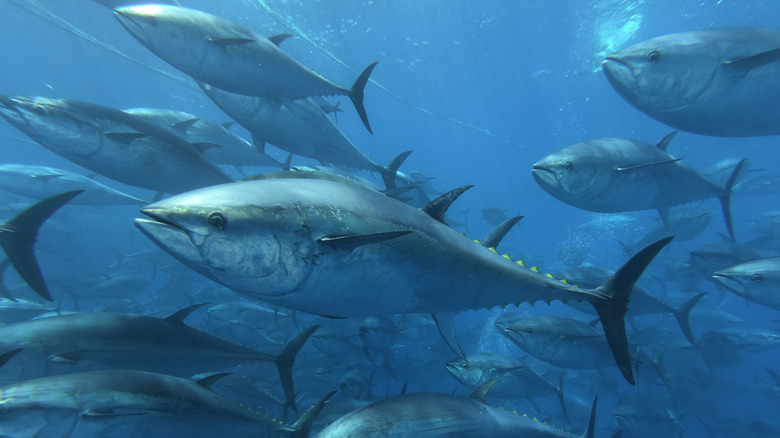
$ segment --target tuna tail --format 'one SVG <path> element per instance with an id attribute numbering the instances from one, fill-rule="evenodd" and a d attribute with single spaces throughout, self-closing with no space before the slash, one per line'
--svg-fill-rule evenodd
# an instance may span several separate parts
<path id="1" fill-rule="evenodd" d="M 627 311 L 629 299 L 635 283 L 655 256 L 674 238 L 667 237 L 648 246 L 636 254 L 617 271 L 608 281 L 594 291 L 605 296 L 590 301 L 599 316 L 610 348 L 617 364 L 627 381 L 633 385 L 635 384 L 628 345 L 624 318 Z"/>
<path id="2" fill-rule="evenodd" d="M 597 395 L 594 399 L 590 415 L 588 424 L 586 429 L 582 436 L 584 438 L 594 438 L 595 424 L 597 407 L 598 397 Z"/>
<path id="3" fill-rule="evenodd" d="M 692 345 L 696 345 L 695 339 L 691 330 L 689 320 L 689 314 L 692 309 L 706 293 L 701 293 L 687 300 L 679 309 L 674 310 L 673 314 L 677 320 L 679 326 L 686 338 Z"/>
<path id="4" fill-rule="evenodd" d="M 296 438 L 305 438 L 309 436 L 312 424 L 323 408 L 326 403 L 336 391 L 335 390 L 326 394 L 322 397 L 313 405 L 292 425 L 288 427 L 282 427 L 281 430 L 287 432 L 289 437 Z"/>
<path id="5" fill-rule="evenodd" d="M 0 262 L 0 296 L 6 299 L 15 302 L 19 302 L 13 295 L 6 287 L 3 281 L 4 275 L 7 269 L 10 264 L 10 260 L 6 259 Z"/>
<path id="6" fill-rule="evenodd" d="M 285 405 L 285 417 L 286 415 L 286 410 L 288 406 L 297 412 L 297 408 L 292 375 L 292 369 L 294 365 L 296 357 L 299 351 L 308 339 L 319 327 L 319 324 L 306 329 L 300 333 L 285 346 L 281 354 L 276 357 L 275 363 L 277 367 L 284 394 L 286 398 Z"/>
<path id="7" fill-rule="evenodd" d="M 561 372 L 559 378 L 559 382 L 557 390 L 557 395 L 559 399 L 562 408 L 562 412 L 567 423 L 570 423 L 570 420 L 564 396 L 564 384 L 565 372 Z"/>
<path id="8" fill-rule="evenodd" d="M 42 200 L 28 208 L 12 219 L 0 225 L 0 243 L 10 262 L 25 282 L 37 293 L 48 301 L 52 301 L 52 297 L 47 287 L 34 253 L 34 245 L 37 239 L 39 230 L 45 221 L 54 214 L 57 210 L 84 190 L 77 190 L 63 193 Z"/>
<path id="9" fill-rule="evenodd" d="M 364 97 L 364 90 L 370 75 L 373 70 L 378 63 L 377 61 L 367 66 L 357 79 L 350 90 L 348 90 L 348 95 L 356 109 L 360 118 L 369 132 L 373 135 L 373 132 L 370 126 L 365 108 L 363 103 Z"/>
<path id="10" fill-rule="evenodd" d="M 387 192 L 396 189 L 396 178 L 399 168 L 413 151 L 406 151 L 401 153 L 394 158 L 386 165 L 380 169 L 380 172 Z"/>
<path id="11" fill-rule="evenodd" d="M 733 225 L 730 207 L 731 195 L 738 176 L 747 159 L 743 159 L 738 162 L 728 179 L 724 188 L 723 194 L 719 196 L 726 225 L 731 241 L 735 241 L 733 229 Z"/>

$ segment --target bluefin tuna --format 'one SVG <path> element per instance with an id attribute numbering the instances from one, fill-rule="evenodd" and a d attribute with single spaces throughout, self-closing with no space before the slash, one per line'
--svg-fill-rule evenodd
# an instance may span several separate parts
<path id="1" fill-rule="evenodd" d="M 780 256 L 749 261 L 716 272 L 712 277 L 736 294 L 746 299 L 770 308 L 780 310 L 780 292 L 778 288 L 780 284 Z"/>
<path id="2" fill-rule="evenodd" d="M 560 376 L 559 387 L 557 388 L 522 361 L 509 356 L 493 353 L 475 353 L 467 355 L 466 359 L 460 358 L 451 360 L 445 364 L 446 370 L 458 381 L 473 390 L 485 383 L 495 379 L 497 383 L 491 388 L 489 394 L 494 397 L 505 399 L 527 399 L 532 401 L 536 398 L 551 395 L 555 395 L 560 402 L 564 416 L 568 422 L 568 415 L 562 387 L 563 375 Z"/>
<path id="3" fill-rule="evenodd" d="M 656 209 L 665 220 L 669 208 L 693 201 L 715 197 L 720 200 L 728 232 L 734 239 L 730 207 L 730 199 L 733 186 L 745 159 L 736 166 L 724 188 L 717 186 L 667 152 L 668 145 L 675 133 L 670 133 L 656 145 L 619 138 L 601 138 L 575 144 L 554 152 L 533 165 L 532 174 L 539 185 L 552 196 L 568 204 L 588 211 L 608 213 Z"/>
<path id="4" fill-rule="evenodd" d="M 155 4 L 115 8 L 115 16 L 128 32 L 152 52 L 176 68 L 198 80 L 230 92 L 285 101 L 314 96 L 345 95 L 350 98 L 366 128 L 371 131 L 363 102 L 364 90 L 370 75 L 377 63 L 370 64 L 361 74 L 350 89 L 341 87 L 310 70 L 285 53 L 272 41 L 232 21 L 201 11 L 173 6 Z"/>
<path id="5" fill-rule="evenodd" d="M 437 393 L 424 393 L 404 394 L 387 398 L 347 414 L 330 424 L 318 434 L 316 438 L 421 437 L 427 438 L 446 437 L 494 437 L 576 438 L 576 435 L 524 415 L 488 405 L 484 401 L 485 392 L 497 381 L 493 380 L 478 388 L 470 397 L 466 397 Z M 597 400 L 594 400 L 588 425 L 581 438 L 593 438 L 594 432 Z"/>
<path id="6" fill-rule="evenodd" d="M 129 370 L 108 370 L 44 377 L 16 383 L 0 388 L 0 432 L 5 436 L 33 437 L 55 432 L 58 436 L 68 436 L 79 427 L 80 420 L 103 421 L 138 418 L 137 423 L 172 420 L 181 434 L 184 420 L 188 426 L 186 436 L 215 436 L 229 428 L 232 436 L 307 436 L 312 422 L 330 394 L 325 396 L 296 423 L 289 425 L 268 418 L 260 413 L 228 400 L 209 389 L 211 385 L 228 374 L 211 375 L 196 381 L 163 374 Z"/>
<path id="7" fill-rule="evenodd" d="M 740 137 L 774 135 L 780 134 L 780 115 L 777 103 L 780 99 L 780 31 L 755 28 L 722 28 L 672 34 L 650 39 L 608 56 L 602 65 L 608 81 L 621 96 L 640 111 L 674 128 L 699 134 L 727 137 Z"/>
<path id="8" fill-rule="evenodd" d="M 633 381 L 623 319 L 632 287 L 651 260 L 671 239 L 663 239 L 640 251 L 603 285 L 594 289 L 582 289 L 527 268 L 458 233 L 443 222 L 443 215 L 449 205 L 465 188 L 444 195 L 421 209 L 416 209 L 390 197 L 345 180 L 302 177 L 299 171 L 296 178 L 284 176 L 209 187 L 172 197 L 145 207 L 141 211 L 150 219 L 137 219 L 136 224 L 150 239 L 186 265 L 211 279 L 247 296 L 284 307 L 316 314 L 342 317 L 410 313 L 443 313 L 537 301 L 588 301 L 597 309 L 619 366 L 628 380 Z M 447 291 L 447 300 L 441 300 L 441 291 Z"/>
<path id="9" fill-rule="evenodd" d="M 317 102 L 310 98 L 300 99 L 283 103 L 277 100 L 261 97 L 242 95 L 225 91 L 203 83 L 198 84 L 209 98 L 229 116 L 250 132 L 256 147 L 263 151 L 266 142 L 292 154 L 315 159 L 324 165 L 342 165 L 379 173 L 385 181 L 396 176 L 397 168 L 384 167 L 374 162 L 357 148 L 330 119 Z"/>
<path id="10" fill-rule="evenodd" d="M 164 318 L 114 312 L 68 314 L 36 319 L 0 327 L 0 350 L 24 348 L 26 354 L 44 354 L 44 359 L 89 369 L 96 366 L 151 371 L 183 375 L 189 375 L 217 368 L 234 367 L 239 364 L 264 361 L 276 363 L 287 402 L 291 407 L 296 408 L 292 377 L 292 369 L 297 353 L 317 326 L 306 329 L 288 343 L 279 355 L 268 354 L 222 340 L 187 326 L 182 321 L 200 305 L 189 307 Z"/>
<path id="11" fill-rule="evenodd" d="M 66 191 L 81 190 L 85 192 L 73 200 L 72 204 L 101 205 L 123 205 L 144 204 L 148 202 L 100 183 L 91 178 L 72 172 L 51 167 L 17 164 L 1 164 L 0 169 L 0 188 L 20 195 L 40 200 Z"/>
<path id="12" fill-rule="evenodd" d="M 46 148 L 81 166 L 122 183 L 165 193 L 178 193 L 200 187 L 228 182 L 232 179 L 182 138 L 159 126 L 119 110 L 94 104 L 62 99 L 52 99 L 40 97 L 12 97 L 0 96 L 0 115 L 15 127 Z"/>
<path id="13" fill-rule="evenodd" d="M 228 125 L 222 125 L 186 112 L 154 108 L 131 108 L 124 111 L 166 128 L 179 135 L 198 150 L 207 158 L 215 163 L 233 166 L 240 170 L 245 166 L 271 167 L 281 169 L 289 169 L 289 163 L 283 163 L 266 154 L 244 139 L 233 133 L 228 129 Z"/>

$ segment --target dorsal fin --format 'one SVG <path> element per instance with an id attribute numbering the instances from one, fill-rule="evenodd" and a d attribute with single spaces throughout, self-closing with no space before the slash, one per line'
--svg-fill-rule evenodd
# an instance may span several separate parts
<path id="1" fill-rule="evenodd" d="M 15 217 L 0 225 L 0 244 L 17 272 L 33 290 L 48 301 L 53 300 L 44 280 L 34 252 L 34 245 L 37 239 L 39 230 L 45 221 L 74 197 L 85 190 L 76 190 L 55 195 L 40 201 L 20 213 Z"/>
<path id="2" fill-rule="evenodd" d="M 217 373 L 200 379 L 195 382 L 205 388 L 209 389 L 214 383 L 223 378 L 233 373 Z"/>
<path id="3" fill-rule="evenodd" d="M 500 242 L 515 224 L 516 224 L 525 216 L 516 216 L 506 220 L 497 226 L 482 242 L 485 247 L 492 248 L 496 248 Z"/>
<path id="4" fill-rule="evenodd" d="M 196 118 L 192 118 L 180 121 L 172 125 L 175 129 L 186 133 L 192 126 L 200 120 L 200 118 L 194 117 Z"/>
<path id="5" fill-rule="evenodd" d="M 450 191 L 442 195 L 431 201 L 419 209 L 421 210 L 433 218 L 445 224 L 444 216 L 448 209 L 455 200 L 467 190 L 473 187 L 473 185 L 466 185 L 468 186 L 463 186 Z"/>
<path id="6" fill-rule="evenodd" d="M 668 150 L 668 146 L 670 142 L 673 138 L 678 132 L 679 131 L 674 131 L 667 135 L 661 140 L 656 144 L 656 147 L 666 152 Z"/>
<path id="7" fill-rule="evenodd" d="M 184 319 L 185 319 L 193 312 L 203 306 L 207 303 L 200 303 L 184 308 L 165 318 L 167 321 L 177 323 L 183 324 Z"/>
<path id="8" fill-rule="evenodd" d="M 493 379 L 483 383 L 479 386 L 471 393 L 470 398 L 476 399 L 480 401 L 485 402 L 485 398 L 488 392 L 498 381 L 498 379 Z"/>
<path id="9" fill-rule="evenodd" d="M 278 34 L 267 37 L 268 40 L 278 47 L 279 47 L 281 43 L 285 41 L 287 39 L 293 36 L 292 34 L 288 34 L 282 33 L 283 34 Z"/>

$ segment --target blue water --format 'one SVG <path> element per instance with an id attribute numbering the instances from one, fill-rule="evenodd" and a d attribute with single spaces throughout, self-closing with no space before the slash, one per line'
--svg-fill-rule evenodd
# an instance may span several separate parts
<path id="1" fill-rule="evenodd" d="M 349 84 L 368 63 L 380 61 L 366 90 L 366 107 L 375 135 L 367 133 L 348 101 L 342 101 L 339 126 L 358 148 L 378 163 L 386 163 L 403 150 L 414 151 L 401 170 L 424 172 L 440 192 L 468 184 L 476 185 L 452 207 L 452 222 L 471 237 L 482 238 L 493 229 L 482 217 L 482 208 L 497 207 L 524 218 L 503 244 L 505 251 L 551 270 L 572 256 L 614 270 L 627 259 L 613 235 L 636 239 L 657 220 L 654 210 L 613 216 L 590 213 L 566 205 L 546 194 L 531 178 L 531 165 L 554 150 L 591 138 L 622 137 L 654 143 L 673 130 L 634 109 L 614 92 L 598 67 L 605 54 L 637 42 L 668 33 L 725 26 L 777 27 L 780 5 L 777 1 L 691 0 L 561 0 L 552 2 L 354 1 L 232 1 L 182 0 L 183 5 L 229 18 L 266 35 L 289 33 L 300 36 L 284 42 L 284 51 L 339 84 Z M 154 107 L 184 110 L 221 123 L 228 118 L 182 74 L 146 50 L 119 25 L 108 10 L 89 0 L 3 0 L 0 6 L 0 94 L 68 98 L 119 108 Z M 763 367 L 776 368 L 778 353 L 770 349 L 740 351 L 737 363 L 714 368 L 706 389 L 681 378 L 676 391 L 666 389 L 658 382 L 629 387 L 614 370 L 607 370 L 610 384 L 597 388 L 572 386 L 573 431 L 581 432 L 592 396 L 600 394 L 597 436 L 608 436 L 619 428 L 615 415 L 619 397 L 644 403 L 644 429 L 665 426 L 648 412 L 648 405 L 675 417 L 685 436 L 709 436 L 704 424 L 726 437 L 749 433 L 735 425 L 761 420 L 780 427 L 771 415 L 778 410 L 777 386 L 767 395 L 771 380 Z M 104 308 L 164 315 L 189 304 L 176 295 L 165 309 L 137 305 L 174 288 L 181 294 L 210 284 L 194 273 L 184 281 L 169 283 L 164 273 L 153 276 L 147 289 L 127 293 L 130 300 L 77 302 L 67 297 L 64 285 L 102 275 L 118 253 L 158 249 L 135 230 L 131 220 L 139 215 L 131 207 L 67 211 L 42 230 L 37 252 L 47 278 L 64 309 L 100 310 Z M 680 132 L 669 151 L 700 171 L 726 158 L 748 158 L 752 170 L 778 167 L 777 136 L 740 139 L 706 137 Z M 725 309 L 755 324 L 779 330 L 777 313 L 716 290 L 712 282 L 696 281 L 697 290 L 680 290 L 678 283 L 663 282 L 665 262 L 663 254 L 650 269 L 662 282 L 645 275 L 641 284 L 657 297 L 679 297 L 710 291 L 700 307 Z M 0 162 L 48 165 L 86 174 L 90 173 L 35 144 L 3 120 L 0 124 Z M 496 351 L 519 357 L 524 353 L 495 332 L 492 322 L 498 311 L 467 312 L 456 318 L 466 350 Z M 759 197 L 734 197 L 732 208 L 737 236 L 745 242 L 754 236 L 751 219 L 777 207 L 778 193 Z M 469 393 L 443 371 L 447 356 L 418 375 L 406 374 L 410 390 Z M 679 256 L 703 244 L 718 241 L 725 230 L 717 200 L 701 203 L 713 215 L 709 228 L 695 240 L 674 245 L 673 252 Z M 644 332 L 667 327 L 674 346 L 684 341 L 671 318 L 642 317 L 635 324 Z M 521 307 L 531 315 L 551 314 L 589 318 L 560 304 Z M 103 182 L 148 200 L 154 194 L 98 177 Z M 403 383 L 387 379 L 374 394 L 396 394 Z M 601 224 L 598 232 L 577 232 L 579 226 L 594 219 Z M 2 193 L 0 203 L 23 205 L 29 201 Z M 535 416 L 560 416 L 553 401 Z M 268 152 L 283 162 L 287 154 L 269 146 Z M 690 367 L 698 380 L 708 367 Z M 293 164 L 312 164 L 313 160 L 297 157 Z M 648 352 L 664 349 L 655 342 Z M 682 361 L 669 365 L 685 369 Z M 7 283 L 19 282 L 9 274 Z"/>

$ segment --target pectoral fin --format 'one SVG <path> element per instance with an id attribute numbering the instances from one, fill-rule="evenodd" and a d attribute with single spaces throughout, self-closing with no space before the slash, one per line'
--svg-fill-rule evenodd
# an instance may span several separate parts
<path id="1" fill-rule="evenodd" d="M 216 45 L 224 47 L 237 45 L 241 45 L 249 43 L 256 42 L 256 39 L 243 36 L 238 36 L 234 37 L 211 38 L 207 39 L 208 42 Z"/>
<path id="2" fill-rule="evenodd" d="M 655 162 L 649 163 L 644 163 L 636 165 L 621 167 L 617 167 L 616 170 L 622 172 L 634 170 L 645 169 L 657 166 L 669 165 L 678 162 L 683 158 L 674 158 L 672 159 Z"/>
<path id="3" fill-rule="evenodd" d="M 770 63 L 780 61 L 780 48 L 771 50 L 753 55 L 739 58 L 724 62 L 724 66 L 733 71 L 738 72 L 743 74 L 747 74 L 751 71 Z"/>
<path id="4" fill-rule="evenodd" d="M 387 232 L 381 232 L 368 234 L 346 235 L 326 236 L 317 240 L 334 248 L 353 250 L 361 246 L 377 243 L 403 236 L 412 232 L 410 231 L 391 231 Z"/>
<path id="5" fill-rule="evenodd" d="M 147 135 L 143 133 L 139 132 L 104 132 L 104 137 L 112 141 L 124 144 L 128 144 L 140 138 L 146 137 Z"/>

